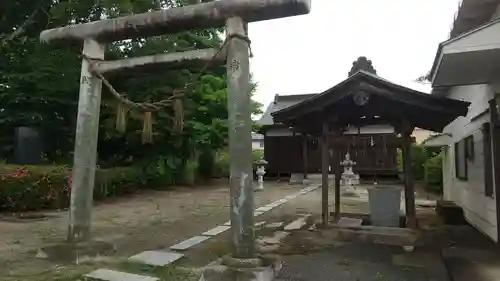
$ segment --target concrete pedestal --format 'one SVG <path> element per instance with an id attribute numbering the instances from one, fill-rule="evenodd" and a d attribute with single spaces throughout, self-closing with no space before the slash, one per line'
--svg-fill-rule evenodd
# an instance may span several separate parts
<path id="1" fill-rule="evenodd" d="M 40 258 L 55 262 L 66 262 L 78 264 L 82 262 L 87 261 L 99 256 L 108 254 L 115 251 L 115 246 L 111 244 L 106 242 L 98 241 L 89 241 L 91 242 L 70 243 L 56 244 L 41 248 L 38 250 L 37 257 Z"/>
<path id="2" fill-rule="evenodd" d="M 289 183 L 292 184 L 303 184 L 304 178 L 304 174 L 298 173 L 292 173 L 290 177 Z"/>

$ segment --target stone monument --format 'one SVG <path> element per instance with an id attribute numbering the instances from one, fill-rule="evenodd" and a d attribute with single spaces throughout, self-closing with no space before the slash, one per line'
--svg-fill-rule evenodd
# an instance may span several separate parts
<path id="1" fill-rule="evenodd" d="M 15 161 L 14 159 L 15 164 L 24 165 L 36 165 L 41 163 L 42 159 L 42 145 L 40 136 L 38 132 L 34 128 L 26 127 L 17 127 L 15 130 L 15 142 L 14 149 Z"/>
<path id="2" fill-rule="evenodd" d="M 349 152 L 347 152 L 345 156 L 345 158 L 341 163 L 340 161 L 340 165 L 344 167 L 344 170 L 341 176 L 341 184 L 343 187 L 342 191 L 342 195 L 346 196 L 350 196 L 357 195 L 356 191 L 353 185 L 358 185 L 360 181 L 360 179 L 359 175 L 354 173 L 352 169 L 356 164 L 357 163 L 351 160 Z"/>

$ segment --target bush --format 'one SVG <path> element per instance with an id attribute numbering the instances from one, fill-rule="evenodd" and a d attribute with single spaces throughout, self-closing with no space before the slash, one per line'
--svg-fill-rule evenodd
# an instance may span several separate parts
<path id="1" fill-rule="evenodd" d="M 181 183 L 187 185 L 195 185 L 199 177 L 198 176 L 198 163 L 196 160 L 192 159 L 188 159 L 185 164 L 184 166 Z"/>
<path id="2" fill-rule="evenodd" d="M 413 144 L 411 147 L 410 153 L 412 162 L 412 168 L 414 180 L 420 181 L 424 179 L 424 165 L 428 158 L 427 152 L 424 147 L 419 145 Z M 403 150 L 399 149 L 397 155 L 397 161 L 398 171 L 402 173 L 404 170 L 403 168 L 402 151 Z"/>
<path id="3" fill-rule="evenodd" d="M 230 166 L 229 161 L 229 154 L 227 150 L 222 150 L 224 151 L 219 151 L 216 155 L 215 163 L 214 176 L 221 178 L 229 178 L 230 170 L 229 171 Z"/>
<path id="4" fill-rule="evenodd" d="M 201 152 L 198 158 L 198 173 L 201 178 L 205 180 L 208 180 L 212 178 L 214 174 L 215 166 L 215 156 L 212 150 L 206 150 Z"/>
<path id="5" fill-rule="evenodd" d="M 442 163 L 443 157 L 442 153 L 440 153 L 431 158 L 427 160 L 424 166 L 425 174 L 425 185 L 427 190 L 433 192 L 442 193 L 443 180 L 442 175 Z"/>
<path id="6" fill-rule="evenodd" d="M 219 177 L 228 178 L 230 174 L 230 169 L 229 154 L 227 150 L 224 150 L 217 153 L 217 155 L 215 165 L 215 173 L 214 171 L 215 176 Z M 256 169 L 255 165 L 256 161 L 257 161 L 264 158 L 264 151 L 260 149 L 256 149 L 252 151 L 252 165 L 254 170 Z"/>
<path id="7" fill-rule="evenodd" d="M 7 165 L 0 168 L 0 211 L 9 211 L 13 212 L 46 209 L 59 209 L 68 207 L 70 198 L 70 186 L 72 181 L 70 168 L 62 166 L 21 166 Z M 103 198 L 112 197 L 135 192 L 147 183 L 140 168 L 127 167 L 125 168 L 101 169 L 96 170 L 94 193 L 94 199 L 98 200 Z"/>

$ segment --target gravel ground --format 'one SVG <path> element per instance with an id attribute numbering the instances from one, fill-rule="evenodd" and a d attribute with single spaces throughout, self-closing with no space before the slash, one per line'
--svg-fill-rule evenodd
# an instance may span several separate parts
<path id="1" fill-rule="evenodd" d="M 210 186 L 186 187 L 172 188 L 166 191 L 149 191 L 129 197 L 117 199 L 97 204 L 93 210 L 93 234 L 96 240 L 106 241 L 115 244 L 118 249 L 112 258 L 125 258 L 145 250 L 160 249 L 174 244 L 224 222 L 229 219 L 229 191 L 227 182 L 219 182 Z M 84 272 L 94 266 L 56 265 L 47 261 L 35 258 L 36 250 L 40 247 L 64 241 L 67 229 L 67 212 L 45 212 L 49 219 L 38 221 L 13 222 L 6 219 L 0 220 L 0 280 L 42 280 L 39 274 L 50 276 L 55 272 L 60 274 Z M 265 191 L 255 193 L 256 207 L 282 198 L 301 189 L 284 183 L 277 183 L 267 182 Z"/>

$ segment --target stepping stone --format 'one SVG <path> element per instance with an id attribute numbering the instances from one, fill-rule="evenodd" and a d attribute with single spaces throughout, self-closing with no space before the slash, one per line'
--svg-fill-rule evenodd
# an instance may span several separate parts
<path id="1" fill-rule="evenodd" d="M 278 228 L 284 225 L 284 222 L 274 222 L 276 223 L 271 223 L 266 225 L 265 227 L 268 228 Z"/>
<path id="2" fill-rule="evenodd" d="M 262 245 L 266 245 L 279 244 L 291 233 L 288 232 L 278 231 L 273 234 L 273 236 L 269 237 L 270 236 L 259 237 L 257 242 Z"/>
<path id="3" fill-rule="evenodd" d="M 170 249 L 175 250 L 185 250 L 200 243 L 209 239 L 211 237 L 205 236 L 194 236 L 177 244 L 170 247 Z"/>
<path id="4" fill-rule="evenodd" d="M 265 212 L 261 212 L 255 211 L 254 214 L 254 216 L 259 216 L 263 214 Z"/>
<path id="5" fill-rule="evenodd" d="M 202 234 L 202 235 L 207 236 L 215 236 L 230 229 L 230 226 L 222 225 L 223 226 L 218 226 L 203 233 Z"/>
<path id="6" fill-rule="evenodd" d="M 266 206 L 269 207 L 271 209 L 273 209 L 281 205 L 283 203 L 279 202 L 274 202 Z"/>
<path id="7" fill-rule="evenodd" d="M 337 224 L 338 226 L 343 227 L 357 227 L 362 225 L 362 219 L 352 218 L 345 217 L 341 217 L 338 221 Z"/>
<path id="8" fill-rule="evenodd" d="M 101 280 L 112 281 L 159 281 L 160 279 L 158 278 L 128 273 L 111 270 L 105 269 L 99 269 L 85 275 L 85 277 Z"/>
<path id="9" fill-rule="evenodd" d="M 300 218 L 294 221 L 293 221 L 289 224 L 284 227 L 284 230 L 296 230 L 300 229 L 307 223 L 306 220 L 310 215 L 306 215 L 308 216 L 302 217 Z"/>
<path id="10" fill-rule="evenodd" d="M 173 252 L 151 251 L 145 251 L 128 259 L 131 261 L 139 262 L 150 265 L 157 266 L 165 266 L 170 264 L 178 260 L 184 256 L 184 254 L 177 253 Z"/>
<path id="11" fill-rule="evenodd" d="M 261 212 L 266 212 L 272 209 L 272 207 L 267 206 L 263 206 L 255 210 Z"/>
<path id="12" fill-rule="evenodd" d="M 230 226 L 231 225 L 231 221 L 227 221 L 227 222 L 223 224 L 226 226 Z"/>
<path id="13" fill-rule="evenodd" d="M 255 223 L 254 227 L 255 226 L 256 227 L 260 227 L 266 223 L 266 221 L 263 221 Z"/>

